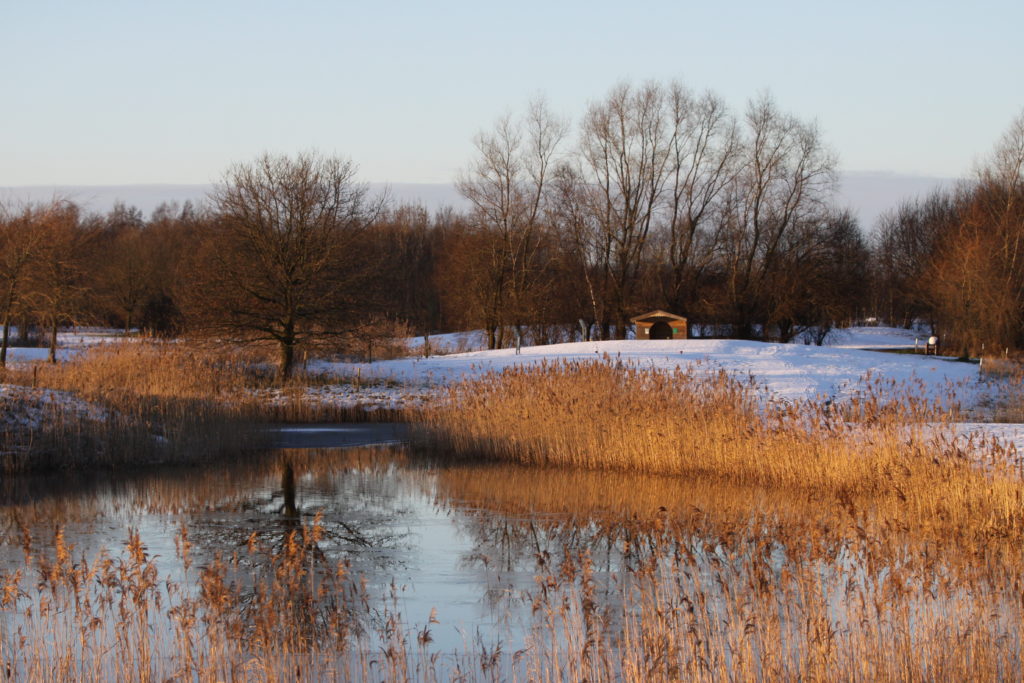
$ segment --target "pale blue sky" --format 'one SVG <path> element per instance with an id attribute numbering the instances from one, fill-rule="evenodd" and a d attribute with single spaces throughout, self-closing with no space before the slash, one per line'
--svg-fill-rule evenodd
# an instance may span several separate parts
<path id="1" fill-rule="evenodd" d="M 966 175 L 1024 106 L 1024 2 L 752 2 L 473 2 L 244 2 L 214 0 L 167 3 L 98 1 L 0 0 L 0 88 L 0 186 L 58 184 L 202 183 L 216 180 L 228 163 L 250 159 L 262 151 L 289 152 L 312 148 L 353 158 L 367 181 L 449 182 L 470 156 L 472 135 L 541 91 L 555 110 L 575 119 L 619 80 L 680 79 L 692 87 L 719 91 L 739 113 L 748 97 L 769 88 L 782 108 L 817 121 L 846 171 L 879 170 L 930 176 Z"/>

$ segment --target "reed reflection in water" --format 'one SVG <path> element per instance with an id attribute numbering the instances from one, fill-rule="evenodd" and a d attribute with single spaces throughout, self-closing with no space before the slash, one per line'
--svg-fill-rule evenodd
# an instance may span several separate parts
<path id="1" fill-rule="evenodd" d="M 893 512 L 830 504 L 811 493 L 792 494 L 670 477 L 487 465 L 448 465 L 411 459 L 401 447 L 334 450 L 282 450 L 245 463 L 85 480 L 59 488 L 44 480 L 4 481 L 0 527 L 0 659 L 19 679 L 116 676 L 226 678 L 366 678 L 397 680 L 464 675 L 467 679 L 610 680 L 829 678 L 1006 678 L 1020 671 L 1021 571 L 1013 545 L 992 540 L 984 547 L 902 526 Z"/>

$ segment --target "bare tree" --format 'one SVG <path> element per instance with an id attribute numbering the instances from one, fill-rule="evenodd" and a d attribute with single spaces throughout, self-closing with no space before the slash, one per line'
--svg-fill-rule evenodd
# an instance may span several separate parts
<path id="1" fill-rule="evenodd" d="M 766 95 L 749 103 L 745 119 L 746 135 L 742 168 L 733 187 L 729 210 L 724 218 L 727 286 L 727 302 L 737 334 L 742 337 L 753 336 L 755 323 L 765 322 L 765 301 L 771 277 L 785 261 L 784 250 L 787 235 L 799 225 L 817 222 L 826 214 L 835 182 L 836 158 L 822 143 L 817 127 L 780 111 L 772 99 Z"/>
<path id="2" fill-rule="evenodd" d="M 820 346 L 836 325 L 853 317 L 863 302 L 867 284 L 869 257 L 864 237 L 855 218 L 849 210 L 832 210 L 815 221 L 796 224 L 783 239 L 785 243 L 780 252 L 780 265 L 770 273 L 765 295 L 766 310 L 764 321 L 779 341 L 790 342 L 799 334 Z"/>
<path id="3" fill-rule="evenodd" d="M 697 99 L 677 82 L 669 87 L 668 94 L 674 131 L 670 145 L 670 190 L 667 209 L 667 249 L 666 258 L 669 269 L 665 298 L 670 309 L 677 313 L 690 314 L 703 274 L 712 266 L 716 253 L 719 221 L 725 195 L 740 169 L 742 148 L 736 123 L 722 99 L 709 92 Z"/>
<path id="4" fill-rule="evenodd" d="M 143 305 L 156 286 L 154 279 L 156 263 L 163 255 L 153 253 L 150 242 L 147 238 L 141 212 L 119 203 L 105 216 L 102 235 L 102 253 L 95 263 L 97 298 L 105 313 L 116 313 L 126 333 L 137 323 Z M 107 321 L 114 323 L 115 317 L 111 314 Z"/>
<path id="5" fill-rule="evenodd" d="M 880 217 L 873 235 L 875 259 L 878 270 L 878 305 L 890 324 L 900 324 L 909 327 L 915 319 L 934 320 L 935 302 L 929 283 L 930 269 L 944 240 L 948 240 L 959 220 L 959 201 L 952 191 L 938 190 L 925 197 L 906 201 Z"/>
<path id="6" fill-rule="evenodd" d="M 1008 336 L 1017 344 L 1024 344 L 1024 219 L 1024 135 L 1024 110 L 1013 121 L 996 145 L 988 164 L 979 174 L 979 186 L 974 200 L 984 202 L 983 210 L 988 216 L 984 222 L 991 249 L 996 252 L 992 256 L 997 264 L 991 276 L 997 278 L 1006 298 L 1016 303 Z"/>
<path id="7" fill-rule="evenodd" d="M 49 362 L 56 363 L 57 334 L 61 325 L 80 321 L 87 310 L 91 294 L 89 260 L 98 232 L 98 226 L 81 221 L 79 207 L 68 201 L 55 201 L 35 220 L 35 229 L 39 231 L 40 242 L 37 258 L 33 260 L 30 272 L 29 302 L 36 315 L 45 325 L 49 333 Z"/>
<path id="8" fill-rule="evenodd" d="M 499 120 L 491 132 L 478 134 L 475 141 L 477 156 L 457 182 L 457 189 L 473 204 L 472 221 L 475 229 L 492 237 L 476 241 L 487 246 L 480 255 L 486 260 L 478 265 L 484 270 L 478 284 L 486 287 L 484 319 L 490 348 L 497 347 L 498 326 L 507 323 L 517 326 L 527 323 L 534 312 L 533 307 L 539 276 L 543 271 L 540 258 L 552 163 L 568 129 L 567 123 L 552 114 L 542 98 L 530 103 L 526 115 L 519 119 L 506 116 Z"/>
<path id="9" fill-rule="evenodd" d="M 42 207 L 27 206 L 16 213 L 0 212 L 0 297 L 0 313 L 3 317 L 3 329 L 0 341 L 0 367 L 6 366 L 7 353 L 9 345 L 12 319 L 25 296 L 25 285 L 33 262 L 38 256 L 43 232 L 37 229 L 37 222 L 46 209 Z"/>
<path id="10" fill-rule="evenodd" d="M 353 325 L 352 315 L 365 299 L 365 282 L 369 274 L 360 249 L 360 237 L 384 205 L 385 197 L 371 198 L 367 185 L 356 182 L 356 166 L 350 161 L 309 152 L 293 157 L 265 154 L 253 162 L 231 166 L 211 198 L 217 216 L 189 302 L 193 320 L 203 328 L 241 342 L 273 341 L 279 349 L 279 376 L 286 379 L 293 370 L 296 347 L 301 343 L 343 334 Z"/>
<path id="11" fill-rule="evenodd" d="M 997 143 L 987 162 L 978 170 L 974 184 L 961 186 L 950 198 L 949 218 L 937 227 L 932 249 L 916 264 L 928 286 L 923 296 L 940 327 L 948 346 L 956 345 L 962 356 L 978 355 L 983 348 L 1021 348 L 1024 344 L 1024 114 L 1020 114 Z M 923 221 L 929 216 L 925 211 L 917 211 L 914 217 Z"/>
<path id="12" fill-rule="evenodd" d="M 649 83 L 636 88 L 626 83 L 615 87 L 603 101 L 593 104 L 585 115 L 580 146 L 580 159 L 584 182 L 580 185 L 600 233 L 592 247 L 599 260 L 597 278 L 599 295 L 606 303 L 602 311 L 601 336 L 606 339 L 614 322 L 616 336 L 624 339 L 634 295 L 641 278 L 641 269 L 649 236 L 663 205 L 672 162 L 672 147 L 677 133 L 669 96 L 658 83 Z"/>
<path id="13" fill-rule="evenodd" d="M 1024 111 L 1021 111 L 998 141 L 988 163 L 978 171 L 979 179 L 984 182 L 990 182 L 1006 189 L 1009 202 L 1013 202 L 1024 185 Z"/>
<path id="14" fill-rule="evenodd" d="M 148 277 L 150 286 L 142 306 L 139 321 L 141 327 L 149 334 L 168 335 L 181 331 L 184 322 L 182 314 L 183 302 L 187 297 L 190 274 L 196 267 L 196 255 L 202 251 L 203 238 L 209 234 L 214 219 L 210 211 L 203 207 L 196 207 L 188 200 L 182 205 L 162 203 L 153 213 L 144 231 L 144 250 L 149 269 Z"/>
<path id="15" fill-rule="evenodd" d="M 378 259 L 387 265 L 382 280 L 386 294 L 386 306 L 398 319 L 407 321 L 415 333 L 428 335 L 441 325 L 441 308 L 436 285 L 436 269 L 439 247 L 445 231 L 443 219 L 434 219 L 424 206 L 406 204 L 388 210 L 377 222 L 374 229 L 373 245 L 380 255 Z"/>
<path id="16" fill-rule="evenodd" d="M 480 230 L 478 223 L 472 227 L 465 225 L 456 225 L 446 236 L 439 251 L 438 264 L 435 281 L 441 295 L 441 301 L 445 317 L 463 329 L 480 328 L 487 330 L 489 348 L 498 348 L 503 345 L 506 319 L 503 307 L 506 290 L 503 271 L 494 267 L 495 255 L 502 253 L 499 238 L 493 231 Z"/>

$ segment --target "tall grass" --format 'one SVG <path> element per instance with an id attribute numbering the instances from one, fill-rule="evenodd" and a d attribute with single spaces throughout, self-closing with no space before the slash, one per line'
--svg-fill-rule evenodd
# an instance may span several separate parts
<path id="1" fill-rule="evenodd" d="M 141 345 L 92 349 L 77 360 L 56 365 L 36 364 L 15 366 L 4 371 L 2 381 L 24 387 L 9 397 L 9 412 L 23 416 L 21 421 L 8 422 L 3 434 L 6 457 L 0 465 L 8 472 L 76 467 L 112 467 L 172 462 L 197 462 L 219 455 L 241 452 L 257 445 L 246 415 L 203 394 L 209 387 L 230 381 L 230 371 L 207 373 L 201 364 L 171 353 L 169 358 L 152 347 Z"/>
<path id="2" fill-rule="evenodd" d="M 834 505 L 853 505 L 898 511 L 898 518 L 936 530 L 936 534 L 979 532 L 1022 536 L 1024 513 L 1019 465 L 997 444 L 965 444 L 944 426 L 941 408 L 929 408 L 906 398 L 885 402 L 872 393 L 841 410 L 814 402 L 792 404 L 767 401 L 753 383 L 701 367 L 669 372 L 623 367 L 606 361 L 520 367 L 453 386 L 444 400 L 424 410 L 420 445 L 445 458 L 513 462 L 531 466 L 603 469 L 701 478 L 732 485 L 796 492 L 814 492 Z"/>

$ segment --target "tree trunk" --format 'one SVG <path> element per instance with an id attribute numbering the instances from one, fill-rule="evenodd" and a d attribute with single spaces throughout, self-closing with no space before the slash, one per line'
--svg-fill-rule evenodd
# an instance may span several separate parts
<path id="1" fill-rule="evenodd" d="M 56 319 L 54 319 L 51 326 L 50 335 L 50 341 L 48 357 L 48 361 L 52 364 L 56 364 L 56 352 L 57 344 L 58 324 Z"/>
<path id="2" fill-rule="evenodd" d="M 278 372 L 280 381 L 284 381 L 291 377 L 294 365 L 294 341 L 288 340 L 280 340 L 279 367 Z"/>
<path id="3" fill-rule="evenodd" d="M 616 323 L 615 338 L 618 340 L 626 340 L 627 338 L 628 328 L 630 324 L 627 318 L 620 314 L 618 321 Z"/>
<path id="4" fill-rule="evenodd" d="M 29 320 L 27 315 L 21 317 L 21 321 L 18 327 L 18 343 L 24 345 L 28 345 L 31 333 Z"/>
<path id="5" fill-rule="evenodd" d="M 3 312 L 4 318 L 2 342 L 0 346 L 0 367 L 6 367 L 7 350 L 9 345 L 10 329 L 10 321 L 15 300 L 16 292 L 16 283 L 12 277 L 7 293 L 4 304 L 5 308 Z"/>
<path id="6" fill-rule="evenodd" d="M 9 317 L 5 317 L 3 326 L 2 339 L 0 342 L 0 367 L 6 367 L 7 352 L 9 344 L 10 328 L 10 321 Z"/>

